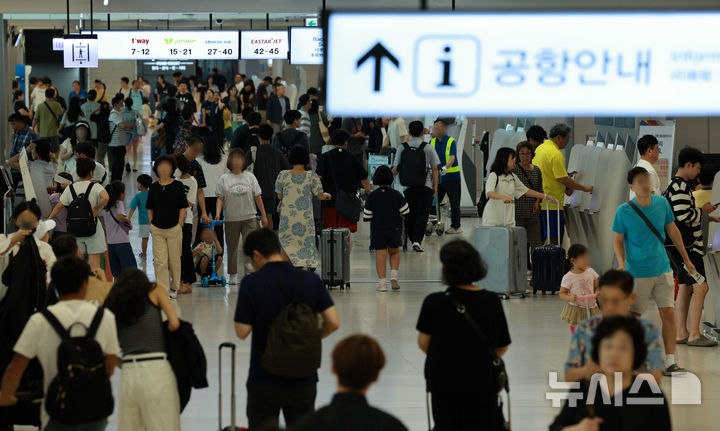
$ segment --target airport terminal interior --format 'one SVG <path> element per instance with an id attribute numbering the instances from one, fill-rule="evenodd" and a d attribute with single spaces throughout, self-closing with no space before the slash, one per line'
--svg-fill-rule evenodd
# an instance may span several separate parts
<path id="1" fill-rule="evenodd" d="M 660 384 L 671 419 L 662 430 L 698 431 L 716 428 L 720 415 L 720 229 L 716 229 L 720 191 L 720 146 L 715 138 L 720 131 L 720 48 L 720 10 L 715 0 L 540 1 L 406 0 L 269 0 L 147 1 L 133 0 L 0 0 L 0 149 L 2 155 L 3 229 L 0 304 L 0 368 L 8 365 L 14 349 L 1 332 L 21 285 L 10 282 L 10 238 L 22 227 L 12 210 L 34 195 L 45 221 L 59 198 L 70 215 L 70 201 L 50 195 L 58 181 L 77 182 L 82 169 L 75 132 L 82 121 L 96 150 L 100 128 L 84 117 L 42 119 L 46 89 L 55 89 L 70 110 L 102 91 L 110 104 L 108 161 L 95 158 L 108 174 L 99 183 L 122 182 L 126 215 L 144 189 L 141 173 L 158 180 L 153 161 L 174 151 L 182 153 L 198 135 L 205 146 L 217 143 L 228 158 L 229 176 L 239 177 L 232 162 L 239 146 L 252 155 L 265 144 L 264 129 L 279 158 L 307 157 L 290 169 L 314 170 L 322 179 L 302 192 L 320 198 L 298 215 L 283 204 L 293 195 L 285 195 L 274 224 L 284 248 L 288 234 L 303 237 L 306 227 L 318 230 L 296 251 L 282 255 L 296 266 L 300 255 L 322 262 L 307 277 L 321 278 L 338 314 L 339 328 L 323 339 L 314 409 L 330 404 L 339 388 L 332 350 L 347 337 L 361 333 L 378 341 L 386 361 L 366 395 L 369 404 L 397 418 L 408 430 L 615 430 L 596 418 L 608 413 L 593 406 L 567 426 L 551 427 L 567 398 L 563 383 L 571 340 L 592 347 L 571 334 L 592 311 L 564 300 L 559 281 L 539 269 L 552 251 L 570 262 L 571 246 L 582 243 L 591 268 L 599 274 L 627 266 L 617 260 L 617 209 L 631 198 L 627 172 L 639 164 L 657 171 L 660 196 L 681 170 L 683 187 L 697 187 L 709 209 L 655 196 L 647 200 L 674 214 L 675 224 L 683 223 L 679 211 L 692 211 L 693 267 L 702 264 L 707 293 L 700 305 L 690 301 L 690 316 L 699 315 L 700 348 L 694 345 L 691 333 L 668 359 L 660 329 L 666 330 L 657 290 L 641 316 L 654 327 L 654 352 L 663 363 L 649 371 L 685 370 L 664 374 Z M 487 266 L 487 277 L 468 282 L 498 295 L 511 341 L 503 357 L 509 384 L 501 410 L 509 425 L 439 426 L 442 416 L 427 393 L 426 354 L 419 346 L 419 318 L 426 296 L 446 290 L 440 249 L 459 240 L 471 243 Z M 230 276 L 230 252 L 225 248 L 218 271 L 203 275 L 191 261 L 195 282 L 181 287 L 165 296 L 181 320 L 191 323 L 207 361 L 207 388 L 195 389 L 177 424 L 118 408 L 124 370 L 118 367 L 110 380 L 116 408 L 100 426 L 81 428 L 75 420 L 64 423 L 51 413 L 49 430 L 228 430 L 231 423 L 249 430 L 294 429 L 281 414 L 275 427 L 250 424 L 248 377 L 253 333 L 241 340 L 235 314 L 243 275 Z M 366 204 L 384 189 L 405 197 L 411 188 L 427 189 L 427 203 L 410 207 L 428 218 L 421 242 L 408 238 L 408 219 L 400 205 L 386 223 L 403 220 L 396 230 L 404 248 L 374 232 L 384 220 L 361 218 L 390 212 Z M 525 175 L 523 150 L 542 173 L 541 189 L 530 203 L 538 249 L 528 252 L 531 230 L 513 228 L 527 177 L 497 175 L 495 160 L 513 160 Z M 326 204 L 317 185 L 339 189 L 336 174 L 354 185 L 354 199 L 366 205 L 346 248 L 339 242 L 327 243 L 324 229 L 352 225 L 340 215 L 338 193 Z M 402 144 L 417 138 L 439 162 L 427 162 L 419 185 L 405 185 L 402 172 L 382 188 L 372 176 L 412 150 Z M 159 228 L 152 224 L 148 248 L 142 257 L 142 226 L 137 211 L 127 236 L 132 260 L 154 283 L 158 260 L 173 266 L 173 250 L 155 251 Z M 226 201 L 235 193 L 248 195 L 233 211 L 249 204 L 251 225 L 239 243 L 238 274 L 243 274 L 243 240 L 263 219 L 268 192 L 255 182 L 226 186 Z M 399 252 L 399 270 L 380 278 L 375 266 L 380 242 Z M 0 389 L 0 431 L 40 429 L 26 423 L 6 421 L 10 366 Z M 344 135 L 345 152 L 366 176 L 358 179 L 327 155 Z M 112 280 L 109 259 L 126 269 L 128 255 L 114 260 L 109 227 L 98 270 Z M 538 230 L 556 232 L 557 215 L 562 212 L 564 234 L 558 246 L 546 245 Z M 170 128 L 187 123 L 189 132 L 180 148 L 166 141 Z M 72 180 L 59 178 L 58 158 L 66 154 L 77 168 Z M 117 144 L 113 120 L 134 130 L 132 142 Z M 340 425 L 304 429 L 400 430 L 370 422 L 350 429 Z M 207 174 L 205 193 L 220 196 L 219 175 Z M 494 396 L 482 398 L 468 388 L 469 403 L 497 406 Z M 562 317 L 569 306 L 583 316 L 571 327 Z M 548 146 L 557 153 L 550 167 L 538 167 Z M 18 128 L 36 128 L 33 140 L 18 141 Z M 432 191 L 435 171 L 445 195 L 440 203 Z M 553 184 L 564 210 L 544 212 L 547 204 L 554 205 Z M 218 348 L 225 342 L 237 346 L 232 370 L 230 351 Z M 117 145 L 128 147 L 123 164 L 117 162 Z M 121 426 L 120 415 L 147 417 Z M 606 422 L 623 423 L 621 407 Z M 458 369 L 469 369 L 468 358 L 457 357 Z M 371 362 L 354 358 L 360 374 Z M 289 228 L 283 208 L 299 222 Z M 499 181 L 512 198 L 498 197 Z M 678 163 L 687 155 L 693 174 Z M 680 279 L 700 274 L 685 267 Z M 277 398 L 291 385 L 276 384 Z M 348 421 L 357 422 L 357 413 L 347 409 Z M 43 140 L 48 120 L 54 133 Z M 153 414 L 178 415 L 161 407 Z M 269 196 L 288 190 L 277 184 Z M 455 405 L 457 416 L 473 415 Z M 597 287 L 586 292 L 594 304 Z M 41 153 L 40 147 L 50 148 L 47 161 Z M 485 200 L 485 220 L 477 214 Z M 502 221 L 491 225 L 488 213 Z"/>

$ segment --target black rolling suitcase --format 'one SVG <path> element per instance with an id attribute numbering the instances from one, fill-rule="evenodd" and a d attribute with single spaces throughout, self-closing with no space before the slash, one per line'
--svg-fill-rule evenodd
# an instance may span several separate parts
<path id="1" fill-rule="evenodd" d="M 218 374 L 219 378 L 218 401 L 218 431 L 246 431 L 248 428 L 241 428 L 236 426 L 236 387 L 235 383 L 236 373 L 236 365 L 235 360 L 236 346 L 234 343 L 226 342 L 219 345 L 218 354 Z M 223 411 L 222 406 L 222 385 L 223 381 L 222 372 L 222 352 L 224 348 L 229 348 L 231 351 L 231 388 L 230 415 L 231 425 L 223 428 L 222 423 L 222 415 Z"/>
<path id="2" fill-rule="evenodd" d="M 564 248 L 550 244 L 549 237 L 550 228 L 549 227 L 550 220 L 549 207 L 546 215 L 547 225 L 547 241 L 545 245 L 537 247 L 532 251 L 532 286 L 534 295 L 537 291 L 548 292 L 552 294 L 559 291 L 562 278 L 563 278 L 563 264 L 566 256 Z M 560 232 L 560 213 L 558 210 L 557 215 L 558 232 Z"/>

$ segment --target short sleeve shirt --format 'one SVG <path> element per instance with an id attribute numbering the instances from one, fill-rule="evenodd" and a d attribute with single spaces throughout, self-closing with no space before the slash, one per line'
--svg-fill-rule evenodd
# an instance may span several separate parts
<path id="1" fill-rule="evenodd" d="M 329 202 L 333 207 L 336 194 L 336 182 L 340 189 L 348 193 L 353 193 L 360 187 L 361 181 L 367 178 L 367 173 L 360 162 L 356 159 L 348 152 L 341 148 L 336 148 L 321 155 L 318 160 L 317 173 L 321 178 L 324 191 L 331 194 L 332 198 Z"/>
<path id="2" fill-rule="evenodd" d="M 125 209 L 122 201 L 117 201 L 114 207 L 110 210 L 104 209 L 103 213 L 105 221 L 105 227 L 107 238 L 107 244 L 121 244 L 130 242 L 128 233 L 121 226 L 122 222 L 117 215 L 121 214 L 125 215 Z"/>
<path id="3" fill-rule="evenodd" d="M 508 346 L 511 341 L 506 318 L 500 300 L 496 294 L 487 290 L 471 291 L 450 287 L 451 292 L 466 308 L 469 314 L 483 333 L 489 345 L 480 342 L 478 335 L 473 332 L 468 323 L 457 311 L 454 305 L 444 292 L 439 292 L 428 295 L 422 305 L 416 328 L 420 332 L 432 336 L 425 364 L 425 376 L 431 390 L 471 390 L 487 394 L 492 399 L 494 377 L 491 364 L 491 359 L 488 349 Z"/>
<path id="4" fill-rule="evenodd" d="M 542 177 L 543 187 L 545 194 L 555 197 L 561 204 L 564 200 L 565 186 L 557 180 L 568 176 L 565 164 L 565 159 L 563 154 L 555 143 L 551 140 L 547 140 L 537 148 L 535 156 L 532 163 L 540 169 Z M 558 210 L 558 204 L 552 202 L 542 201 L 542 209 L 548 208 L 554 210 Z"/>
<path id="5" fill-rule="evenodd" d="M 63 192 L 60 198 L 60 202 L 66 207 L 70 205 L 73 200 L 71 188 L 75 190 L 76 195 L 80 197 L 84 195 L 91 181 L 78 181 L 68 186 Z M 89 194 L 88 199 L 92 207 L 97 206 L 101 199 L 101 192 L 105 189 L 100 185 L 95 183 Z"/>
<path id="6" fill-rule="evenodd" d="M 47 101 L 47 105 L 45 102 L 39 104 L 36 108 L 35 115 L 38 125 L 38 137 L 56 137 L 58 130 L 60 121 L 59 116 L 63 113 L 61 105 L 55 101 Z"/>
<path id="7" fill-rule="evenodd" d="M 131 201 L 130 208 L 137 210 L 138 216 L 138 225 L 149 225 L 149 220 L 147 211 L 146 206 L 148 194 L 148 190 L 145 191 L 141 191 L 136 194 Z"/>
<path id="8" fill-rule="evenodd" d="M 592 268 L 588 268 L 583 272 L 578 274 L 571 271 L 564 276 L 561 282 L 561 286 L 569 289 L 569 294 L 579 296 L 590 295 L 594 293 L 594 283 L 599 277 L 597 273 Z M 594 298 L 588 301 L 584 300 L 579 300 L 576 302 L 568 302 L 572 305 L 585 308 L 586 301 L 590 303 L 591 308 L 597 308 L 597 302 Z"/>
<path id="9" fill-rule="evenodd" d="M 307 378 L 292 378 L 277 376 L 267 373 L 262 366 L 261 358 L 266 346 L 268 334 L 273 321 L 290 300 L 277 285 L 275 280 L 267 274 L 268 270 L 288 289 L 299 289 L 301 302 L 307 304 L 317 313 L 321 313 L 334 305 L 332 300 L 323 282 L 316 274 L 293 267 L 290 262 L 272 262 L 266 264 L 262 270 L 253 273 L 242 279 L 239 289 L 234 321 L 240 323 L 252 326 L 252 335 L 250 363 L 247 385 L 294 384 L 312 384 L 317 382 L 317 374 Z M 299 275 L 302 270 L 302 285 L 298 287 Z"/>
<path id="10" fill-rule="evenodd" d="M 433 185 L 432 167 L 438 166 L 441 163 L 437 153 L 429 143 L 426 143 L 424 149 L 428 170 L 428 171 L 425 183 L 425 187 L 433 189 L 434 183 Z M 405 146 L 400 145 L 397 150 L 393 164 L 394 167 L 398 167 L 400 163 Z M 416 148 L 420 146 L 423 142 L 420 138 L 411 137 L 408 143 L 409 146 Z"/>
<path id="11" fill-rule="evenodd" d="M 366 199 L 364 210 L 364 221 L 371 221 L 372 231 L 382 231 L 395 230 L 399 231 L 402 227 L 403 221 L 402 216 L 409 214 L 409 208 L 403 195 L 399 192 L 387 186 L 383 186 L 373 191 Z"/>
<path id="12" fill-rule="evenodd" d="M 153 218 L 151 224 L 160 229 L 168 229 L 173 228 L 178 225 L 180 210 L 188 207 L 188 200 L 182 183 L 176 180 L 165 186 L 162 185 L 158 182 L 153 183 L 148 191 L 148 196 L 146 204 L 146 208 L 153 211 Z"/>
<path id="13" fill-rule="evenodd" d="M 671 270 L 670 263 L 664 246 L 628 203 L 624 203 L 617 209 L 612 227 L 613 231 L 624 236 L 624 240 L 626 256 L 626 269 L 636 278 L 656 277 Z M 676 221 L 670 205 L 664 196 L 652 195 L 652 202 L 647 208 L 637 205 L 665 240 L 665 226 Z"/>
<path id="14" fill-rule="evenodd" d="M 262 195 L 262 191 L 256 178 L 251 172 L 244 172 L 238 175 L 228 172 L 220 177 L 217 186 L 217 197 L 223 198 L 223 207 L 224 219 L 227 221 L 243 221 L 252 219 L 256 217 L 257 212 L 256 208 L 255 197 Z"/>
<path id="15" fill-rule="evenodd" d="M 565 365 L 565 371 L 571 368 L 581 367 L 588 363 L 591 359 L 592 347 L 592 339 L 596 330 L 603 318 L 602 316 L 596 316 L 585 320 L 576 327 L 574 333 L 571 338 L 570 347 Z M 645 331 L 645 341 L 647 345 L 647 357 L 640 371 L 645 371 L 660 370 L 664 369 L 663 363 L 664 351 L 660 343 L 661 337 L 660 330 L 652 323 L 643 319 L 638 319 Z"/>
<path id="16" fill-rule="evenodd" d="M 514 173 L 504 174 L 499 177 L 492 171 L 488 176 L 486 183 L 486 193 L 492 192 L 507 196 L 514 200 L 524 196 L 529 190 Z M 496 199 L 489 199 L 483 214 L 483 225 L 488 226 L 513 226 L 515 222 L 513 208 L 507 205 L 503 201 Z"/>
<path id="17" fill-rule="evenodd" d="M 14 352 L 28 358 L 38 358 L 43 371 L 45 393 L 52 380 L 57 374 L 57 350 L 61 340 L 56 331 L 51 327 L 46 318 L 39 313 L 35 313 L 30 318 L 14 347 Z M 85 327 L 89 327 L 97 310 L 96 306 L 81 300 L 74 300 L 70 301 L 62 301 L 47 308 L 59 321 L 66 328 L 76 322 L 81 322 Z M 110 310 L 106 309 L 95 337 L 105 355 L 116 355 L 120 353 L 115 317 Z M 74 325 L 71 335 L 77 336 L 82 335 L 82 325 Z M 41 408 L 43 429 L 48 422 L 49 418 L 44 408 Z"/>

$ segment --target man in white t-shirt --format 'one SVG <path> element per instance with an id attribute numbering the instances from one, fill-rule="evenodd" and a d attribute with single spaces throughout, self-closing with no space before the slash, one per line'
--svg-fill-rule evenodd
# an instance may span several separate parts
<path id="1" fill-rule="evenodd" d="M 62 340 L 55 330 L 41 313 L 35 313 L 30 318 L 14 347 L 15 354 L 5 373 L 0 390 L 0 406 L 8 406 L 17 403 L 15 393 L 25 370 L 32 359 L 37 357 L 43 370 L 45 394 L 58 372 L 57 367 L 57 350 Z M 66 329 L 70 329 L 71 325 L 78 323 L 72 327 L 71 336 L 82 336 L 85 329 L 90 326 L 98 307 L 84 300 L 87 291 L 90 272 L 89 266 L 77 257 L 64 257 L 54 264 L 50 271 L 57 290 L 61 296 L 60 302 L 47 308 Z M 111 311 L 106 309 L 94 338 L 99 344 L 105 356 L 106 370 L 109 376 L 113 373 L 115 360 L 120 351 L 116 326 L 115 317 Z M 51 419 L 45 409 L 44 402 L 41 410 L 42 430 L 70 429 L 67 424 L 63 424 Z M 107 419 L 103 418 L 95 422 L 77 424 L 73 424 L 74 429 L 81 429 L 91 431 L 103 431 L 107 424 Z"/>
<path id="2" fill-rule="evenodd" d="M 98 222 L 97 218 L 102 208 L 106 205 L 109 200 L 109 196 L 102 186 L 92 181 L 95 167 L 95 163 L 92 159 L 82 158 L 77 160 L 77 165 L 76 169 L 79 180 L 68 186 L 60 196 L 60 200 L 47 219 L 52 219 L 66 207 L 70 206 L 73 201 L 72 190 L 79 198 L 88 191 L 90 185 L 93 185 L 89 192 L 88 199 L 92 208 L 92 214 L 95 220 L 96 226 L 96 230 L 93 235 L 85 237 L 80 237 L 76 235 L 79 249 L 88 257 L 88 261 L 94 273 L 100 268 L 100 255 L 104 253 L 106 249 L 105 233 L 102 224 Z"/>
<path id="3" fill-rule="evenodd" d="M 638 141 L 637 148 L 641 158 L 636 165 L 636 167 L 641 167 L 648 171 L 650 181 L 652 189 L 652 194 L 659 195 L 663 194 L 664 189 L 660 183 L 659 177 L 653 165 L 658 161 L 660 153 L 659 143 L 656 137 L 651 135 L 643 135 Z M 635 199 L 635 194 L 631 189 L 630 194 L 630 200 Z"/>
<path id="4" fill-rule="evenodd" d="M 92 144 L 86 142 L 84 143 L 79 143 L 74 147 L 76 161 L 81 158 L 85 158 L 93 160 L 95 164 L 95 168 L 92 180 L 93 181 L 98 183 L 104 187 L 109 183 L 109 176 L 104 166 L 96 161 L 95 158 L 96 153 L 95 148 Z M 77 173 L 77 169 L 73 169 L 71 173 L 74 182 L 81 180 Z"/>

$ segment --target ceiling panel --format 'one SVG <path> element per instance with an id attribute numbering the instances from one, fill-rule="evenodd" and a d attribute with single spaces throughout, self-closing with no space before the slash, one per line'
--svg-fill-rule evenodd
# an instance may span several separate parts
<path id="1" fill-rule="evenodd" d="M 314 13 L 322 8 L 322 0 L 208 0 L 204 1 L 190 0 L 165 0 L 148 2 L 147 0 L 109 0 L 109 7 L 102 6 L 102 0 L 93 0 L 96 13 L 136 13 L 141 12 L 164 13 L 194 13 L 223 12 L 282 13 L 293 12 Z M 500 8 L 508 9 L 551 8 L 555 9 L 572 8 L 719 8 L 718 0 L 456 0 L 456 7 L 460 9 Z M 21 13 L 34 12 L 61 13 L 65 12 L 65 2 L 58 0 L 34 0 L 28 1 L 0 0 L 0 10 L 4 13 Z M 364 0 L 360 3 L 355 0 L 326 0 L 326 8 L 337 8 L 385 9 L 392 8 L 396 9 L 419 8 L 420 0 Z M 89 12 L 89 0 L 70 0 L 71 11 L 82 12 Z M 427 0 L 430 8 L 450 8 L 451 0 Z"/>

